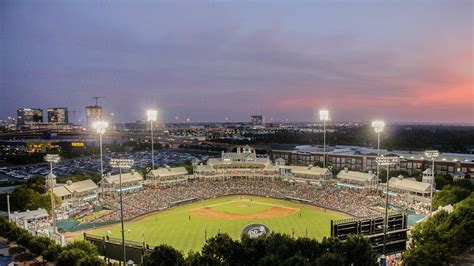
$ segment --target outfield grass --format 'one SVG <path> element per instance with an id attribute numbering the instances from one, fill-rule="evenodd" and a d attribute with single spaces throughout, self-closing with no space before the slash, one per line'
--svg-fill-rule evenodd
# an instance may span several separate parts
<path id="1" fill-rule="evenodd" d="M 320 240 L 325 236 L 330 236 L 330 220 L 348 217 L 347 215 L 330 211 L 325 212 L 317 207 L 280 200 L 250 196 L 230 196 L 193 203 L 153 214 L 143 218 L 125 223 L 126 239 L 141 241 L 145 238 L 145 242 L 153 246 L 165 243 L 185 252 L 192 250 L 200 250 L 205 241 L 205 231 L 208 237 L 215 235 L 220 231 L 228 234 L 235 239 L 239 239 L 242 229 L 247 225 L 253 223 L 261 223 L 266 225 L 274 232 L 286 233 L 290 235 L 294 232 L 295 237 L 308 235 L 310 237 Z M 294 208 L 293 212 L 288 216 L 258 219 L 227 220 L 220 218 L 201 217 L 193 214 L 190 210 L 205 207 L 216 211 L 241 215 L 256 214 L 270 210 L 275 206 Z M 119 223 L 108 227 L 92 230 L 87 232 L 96 235 L 106 235 L 110 229 L 111 237 L 121 238 Z"/>

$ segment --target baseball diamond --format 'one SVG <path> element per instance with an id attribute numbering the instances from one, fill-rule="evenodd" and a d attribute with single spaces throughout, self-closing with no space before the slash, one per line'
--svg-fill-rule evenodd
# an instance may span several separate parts
<path id="1" fill-rule="evenodd" d="M 279 232 L 296 236 L 307 236 L 321 240 L 324 236 L 330 236 L 330 220 L 350 217 L 346 214 L 319 208 L 314 206 L 277 199 L 244 195 L 234 195 L 196 202 L 143 216 L 125 223 L 125 236 L 127 240 L 143 241 L 152 246 L 165 243 L 183 251 L 198 250 L 204 245 L 205 239 L 214 236 L 219 232 L 228 234 L 235 239 L 240 238 L 241 231 L 248 225 L 254 223 L 264 224 L 270 228 L 272 232 Z M 104 236 L 121 237 L 120 224 L 117 224 L 96 229 L 88 230 L 87 233 Z M 82 238 L 80 232 L 67 236 L 71 238 Z"/>

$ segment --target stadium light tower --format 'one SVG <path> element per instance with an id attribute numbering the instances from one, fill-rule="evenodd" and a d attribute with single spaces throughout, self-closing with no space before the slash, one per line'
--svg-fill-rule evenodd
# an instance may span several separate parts
<path id="1" fill-rule="evenodd" d="M 104 171 L 103 170 L 103 152 L 102 137 L 105 132 L 107 127 L 108 127 L 108 122 L 104 121 L 98 121 L 93 124 L 93 126 L 99 135 L 100 153 L 100 163 L 101 183 L 101 191 L 103 196 L 104 191 L 103 184 Z"/>
<path id="2" fill-rule="evenodd" d="M 432 215 L 433 207 L 432 201 L 433 199 L 433 189 L 435 182 L 435 159 L 439 157 L 440 154 L 438 150 L 429 150 L 425 152 L 425 156 L 428 158 L 432 160 L 432 175 L 430 193 L 430 216 Z"/>
<path id="3" fill-rule="evenodd" d="M 123 265 L 127 264 L 126 263 L 126 256 L 125 239 L 124 222 L 123 213 L 123 209 L 122 188 L 122 169 L 128 169 L 132 167 L 134 162 L 134 160 L 130 159 L 110 159 L 110 164 L 112 168 L 118 168 L 119 170 L 119 184 L 120 206 L 120 215 L 121 219 L 122 237 L 123 259 Z"/>
<path id="4" fill-rule="evenodd" d="M 376 121 L 374 121 L 372 122 L 372 126 L 377 134 L 377 157 L 381 156 L 380 155 L 380 135 L 383 131 L 385 124 L 385 122 L 380 120 Z M 380 177 L 380 168 L 378 163 L 377 165 L 377 177 L 378 181 L 380 180 L 379 175 Z M 377 186 L 377 191 L 378 189 L 378 185 Z M 376 183 L 378 184 L 378 182 Z"/>
<path id="5" fill-rule="evenodd" d="M 152 170 L 154 170 L 154 145 L 153 126 L 153 121 L 154 123 L 157 119 L 157 111 L 155 110 L 148 110 L 147 113 L 147 118 L 149 122 L 150 120 L 151 138 L 151 154 Z"/>
<path id="6" fill-rule="evenodd" d="M 386 238 L 388 226 L 388 207 L 389 185 L 389 173 L 390 167 L 391 165 L 395 165 L 399 162 L 399 158 L 395 156 L 385 156 L 381 155 L 381 156 L 376 157 L 376 162 L 378 166 L 386 166 L 387 168 L 386 192 L 385 207 L 384 231 L 383 244 L 383 250 L 381 260 L 381 265 L 387 265 L 385 264 L 386 256 Z"/>
<path id="7" fill-rule="evenodd" d="M 50 163 L 50 170 L 49 177 L 51 192 L 50 196 L 51 200 L 51 212 L 53 224 L 53 232 L 55 233 L 57 232 L 56 221 L 55 210 L 54 191 L 54 186 L 53 177 L 54 179 L 53 172 L 53 163 L 57 163 L 60 159 L 59 155 L 55 154 L 47 154 L 44 158 L 45 161 Z"/>
<path id="8" fill-rule="evenodd" d="M 329 111 L 327 110 L 320 110 L 319 113 L 321 122 L 322 120 L 323 122 L 323 158 L 323 168 L 327 167 L 326 166 L 326 121 L 330 120 L 329 119 Z"/>

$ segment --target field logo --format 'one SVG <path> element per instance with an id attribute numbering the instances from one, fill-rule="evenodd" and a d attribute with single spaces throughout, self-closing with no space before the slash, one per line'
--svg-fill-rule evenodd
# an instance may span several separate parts
<path id="1" fill-rule="evenodd" d="M 270 229 L 266 226 L 262 224 L 250 224 L 245 227 L 242 232 L 241 235 L 242 236 L 246 234 L 251 238 L 256 238 L 262 235 L 266 235 L 270 234 Z"/>

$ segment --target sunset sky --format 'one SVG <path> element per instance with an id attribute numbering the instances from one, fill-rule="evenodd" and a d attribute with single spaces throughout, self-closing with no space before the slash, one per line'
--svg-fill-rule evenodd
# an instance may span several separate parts
<path id="1" fill-rule="evenodd" d="M 248 120 L 251 114 L 261 114 L 279 120 L 313 121 L 318 108 L 329 108 L 333 120 L 366 121 L 377 117 L 396 122 L 474 122 L 474 40 L 473 1 L 442 0 L 378 1 L 374 0 L 280 1 L 218 0 L 210 1 L 30 1 L 0 1 L 1 72 L 0 119 L 15 115 L 18 107 L 63 107 L 84 112 L 84 106 L 94 104 L 93 96 L 107 96 L 99 101 L 108 113 L 114 112 L 116 121 L 133 121 L 143 119 L 147 108 L 158 108 L 165 121 L 172 121 L 177 117 L 199 121 Z"/>

